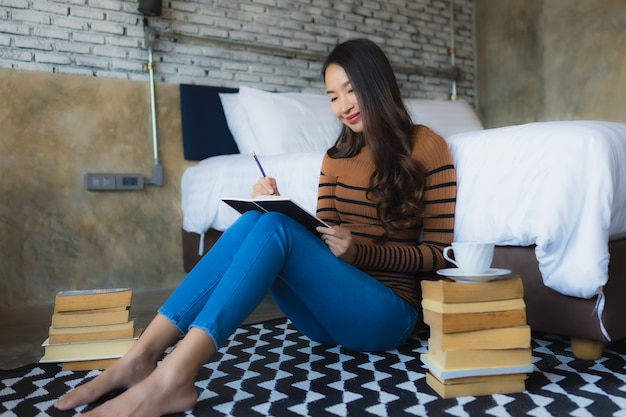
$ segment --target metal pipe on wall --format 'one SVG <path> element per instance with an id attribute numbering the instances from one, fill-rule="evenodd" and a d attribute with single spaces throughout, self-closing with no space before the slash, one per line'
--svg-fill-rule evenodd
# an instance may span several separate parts
<path id="1" fill-rule="evenodd" d="M 156 37 L 155 30 L 148 26 L 147 19 L 144 19 L 145 40 L 148 51 L 148 61 L 145 67 L 149 74 L 150 97 L 151 117 L 151 123 L 153 150 L 153 157 L 154 161 L 152 171 L 152 177 L 146 180 L 147 184 L 159 186 L 163 186 L 163 169 L 159 159 L 156 114 L 156 106 L 155 91 L 154 72 L 153 47 Z"/>
<path id="2" fill-rule="evenodd" d="M 150 92 L 151 114 L 151 123 L 154 161 L 152 173 L 152 178 L 147 181 L 148 184 L 160 186 L 163 185 L 163 176 L 162 167 L 159 160 L 158 149 L 157 127 L 156 120 L 156 113 L 155 92 L 154 73 L 153 54 L 151 46 L 148 51 L 148 58 L 149 56 L 147 67 L 148 67 L 150 82 Z"/>
<path id="3" fill-rule="evenodd" d="M 454 11 L 454 0 L 450 0 L 450 46 L 449 50 L 451 62 L 451 67 L 454 69 L 456 66 L 455 36 Z M 451 93 L 450 98 L 452 100 L 457 100 L 457 92 L 456 77 L 452 77 Z"/>

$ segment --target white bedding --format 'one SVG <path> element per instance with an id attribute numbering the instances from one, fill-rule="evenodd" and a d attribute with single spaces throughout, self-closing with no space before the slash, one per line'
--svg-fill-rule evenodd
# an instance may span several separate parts
<path id="1" fill-rule="evenodd" d="M 588 298 L 599 293 L 608 278 L 608 240 L 626 237 L 626 124 L 588 121 L 536 123 L 453 135 L 447 139 L 455 161 L 458 185 L 455 225 L 455 239 L 492 241 L 500 245 L 526 246 L 536 244 L 536 254 L 545 285 L 567 295 Z"/>
<path id="2" fill-rule="evenodd" d="M 239 213 L 227 205 L 221 202 L 220 197 L 224 196 L 241 197 L 249 197 L 253 186 L 262 175 L 251 154 L 236 154 L 213 157 L 202 161 L 196 165 L 186 169 L 181 180 L 183 223 L 183 230 L 202 234 L 210 228 L 223 231 L 239 217 Z M 274 155 L 258 156 L 267 175 L 277 179 L 279 191 L 283 195 L 291 197 L 311 213 L 315 213 L 320 169 L 324 151 L 312 151 L 285 155 Z"/>
<path id="3" fill-rule="evenodd" d="M 536 255 L 546 285 L 566 295 L 587 298 L 599 293 L 606 282 L 609 257 L 607 240 L 626 237 L 626 181 L 626 124 L 603 122 L 577 121 L 573 122 L 546 122 L 456 134 L 447 138 L 457 167 L 458 186 L 455 239 L 492 241 L 499 245 L 525 246 L 536 244 Z M 213 157 L 187 169 L 182 179 L 183 230 L 201 234 L 210 228 L 225 230 L 239 215 L 220 201 L 219 196 L 248 196 L 260 173 L 250 154 Z M 315 210 L 319 170 L 324 151 L 260 157 L 268 175 L 277 178 L 281 194 L 289 195 L 311 211 Z"/>

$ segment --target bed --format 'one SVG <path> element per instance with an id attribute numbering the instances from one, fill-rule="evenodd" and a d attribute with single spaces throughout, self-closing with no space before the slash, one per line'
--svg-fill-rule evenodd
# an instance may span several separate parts
<path id="1" fill-rule="evenodd" d="M 470 106 L 462 101 L 411 100 L 406 103 L 415 122 L 425 124 L 442 135 L 449 144 L 457 170 L 458 185 L 455 240 L 492 240 L 497 246 L 492 266 L 511 270 L 523 278 L 528 322 L 534 331 L 570 336 L 575 357 L 595 360 L 601 355 L 604 345 L 626 337 L 626 317 L 620 304 L 626 296 L 626 198 L 626 124 L 595 121 L 540 122 L 485 130 Z M 268 175 L 278 178 L 280 190 L 314 213 L 319 169 L 324 152 L 333 142 L 340 127 L 330 112 L 326 96 L 318 94 L 296 93 L 271 93 L 246 87 L 237 89 L 191 85 L 180 85 L 184 156 L 188 160 L 199 161 L 184 172 L 181 183 L 183 217 L 182 234 L 184 270 L 189 271 L 225 229 L 238 217 L 238 213 L 219 201 L 221 196 L 247 197 L 260 174 L 251 154 L 256 151 Z"/>

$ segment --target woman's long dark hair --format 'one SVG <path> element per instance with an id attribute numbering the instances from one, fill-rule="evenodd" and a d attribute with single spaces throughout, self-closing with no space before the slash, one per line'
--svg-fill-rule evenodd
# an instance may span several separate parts
<path id="1" fill-rule="evenodd" d="M 355 156 L 363 146 L 367 145 L 375 166 L 367 192 L 367 197 L 375 202 L 377 211 L 386 231 L 380 238 L 381 243 L 386 241 L 393 232 L 420 226 L 424 215 L 423 205 L 425 168 L 411 157 L 413 145 L 413 125 L 409 114 L 405 107 L 395 75 L 385 54 L 375 43 L 366 39 L 356 39 L 339 44 L 328 56 L 322 69 L 323 78 L 330 63 L 338 65 L 346 72 L 357 99 L 363 122 L 363 133 L 356 133 L 344 125 L 336 143 L 327 153 L 332 158 L 346 158 Z"/>

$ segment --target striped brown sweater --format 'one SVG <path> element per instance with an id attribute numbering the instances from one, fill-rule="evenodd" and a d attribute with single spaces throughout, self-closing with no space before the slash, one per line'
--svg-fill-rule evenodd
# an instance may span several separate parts
<path id="1" fill-rule="evenodd" d="M 374 166 L 366 148 L 353 158 L 335 159 L 325 156 L 322 164 L 317 207 L 317 216 L 330 224 L 342 225 L 351 231 L 358 252 L 353 265 L 379 280 L 416 309 L 419 304 L 416 289 L 420 272 L 430 272 L 446 266 L 441 250 L 452 242 L 456 196 L 456 175 L 449 149 L 444 139 L 426 127 L 420 125 L 415 128 L 415 142 L 412 156 L 426 168 L 425 209 L 428 216 L 424 219 L 421 237 L 419 230 L 405 231 L 393 234 L 389 240 L 383 244 L 374 243 L 374 239 L 384 232 L 373 202 L 366 198 L 366 191 Z"/>

